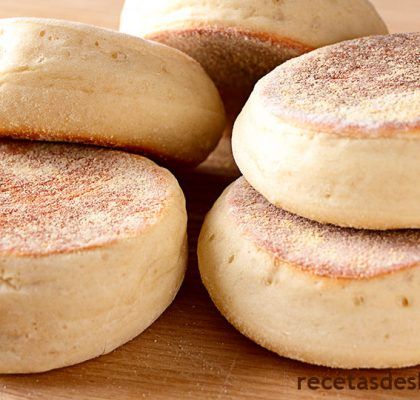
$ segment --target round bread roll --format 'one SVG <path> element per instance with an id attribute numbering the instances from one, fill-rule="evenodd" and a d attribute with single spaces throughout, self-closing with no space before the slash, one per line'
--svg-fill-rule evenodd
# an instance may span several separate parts
<path id="1" fill-rule="evenodd" d="M 386 26 L 370 3 L 365 0 L 284 0 L 280 1 L 264 0 L 126 0 L 121 19 L 120 29 L 125 32 L 161 42 L 186 52 L 201 63 L 220 89 L 229 114 L 235 116 L 243 106 L 257 80 L 286 60 L 316 48 L 344 40 L 374 34 L 387 34 Z"/>
<path id="2" fill-rule="evenodd" d="M 236 122 L 233 132 L 233 154 L 240 170 L 253 187 L 275 205 L 310 219 L 339 226 L 382 230 L 387 229 L 420 228 L 420 73 L 419 62 L 420 34 L 414 33 L 363 38 L 324 48 L 285 63 L 260 81 Z"/>
<path id="3" fill-rule="evenodd" d="M 215 147 L 221 136 L 225 126 L 225 116 L 222 102 L 215 86 L 199 64 L 186 55 L 172 48 L 108 30 L 77 23 L 44 19 L 19 18 L 0 20 L 0 46 L 2 51 L 0 62 L 0 137 L 8 137 L 89 143 L 126 149 L 142 153 L 174 165 L 195 165 L 203 161 Z"/>
<path id="4" fill-rule="evenodd" d="M 27 373 L 44 371 L 78 363 L 109 352 L 138 335 L 156 319 L 173 300 L 183 279 L 187 256 L 185 200 L 176 180 L 168 171 L 141 157 L 116 151 L 69 145 L 11 142 L 2 141 L 0 147 L 0 373 Z"/>
<path id="5" fill-rule="evenodd" d="M 295 215 L 274 206 L 252 188 L 244 179 L 240 178 L 225 191 L 207 216 L 199 238 L 198 252 L 200 272 L 204 283 L 218 309 L 239 331 L 259 344 L 283 356 L 319 365 L 343 368 L 389 368 L 420 364 L 420 292 L 420 230 L 381 231 L 355 230 L 320 224 Z"/>

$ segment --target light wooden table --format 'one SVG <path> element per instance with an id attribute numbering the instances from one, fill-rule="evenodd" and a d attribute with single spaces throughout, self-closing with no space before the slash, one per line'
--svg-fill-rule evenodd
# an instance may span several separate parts
<path id="1" fill-rule="evenodd" d="M 347 376 L 349 372 L 315 367 L 279 357 L 259 347 L 235 331 L 219 314 L 209 299 L 199 280 L 195 252 L 196 238 L 204 215 L 222 190 L 233 179 L 220 173 L 216 160 L 206 169 L 217 173 L 204 176 L 197 173 L 180 176 L 181 183 L 187 195 L 190 217 L 191 254 L 187 278 L 175 302 L 154 325 L 138 338 L 110 354 L 80 365 L 44 374 L 29 376 L 0 376 L 0 400 L 33 399 L 181 399 L 307 399 L 330 398 L 355 399 L 397 399 L 420 398 L 420 391 L 367 392 L 359 391 L 297 391 L 297 376 Z M 0 0 L 0 17 L 29 16 L 64 18 L 113 28 L 117 27 L 122 0 Z M 374 0 L 375 4 L 393 32 L 420 30 L 420 0 Z M 361 371 L 351 373 L 356 376 L 385 376 L 386 372 Z M 394 371 L 395 375 L 407 376 L 419 374 L 418 368 Z"/>

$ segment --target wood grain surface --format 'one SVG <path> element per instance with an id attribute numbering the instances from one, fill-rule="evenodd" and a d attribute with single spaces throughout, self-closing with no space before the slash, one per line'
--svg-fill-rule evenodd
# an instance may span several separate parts
<path id="1" fill-rule="evenodd" d="M 307 399 L 330 398 L 353 399 L 420 399 L 420 391 L 379 391 L 367 393 L 363 391 L 325 391 L 297 390 L 297 377 L 323 376 L 385 377 L 389 371 L 346 371 L 315 367 L 276 356 L 246 339 L 227 323 L 211 303 L 199 279 L 195 252 L 197 236 L 204 216 L 214 201 L 235 175 L 228 157 L 229 152 L 228 141 L 224 140 L 219 152 L 203 167 L 194 172 L 178 174 L 187 197 L 190 219 L 190 261 L 186 280 L 174 303 L 157 322 L 139 337 L 108 355 L 76 366 L 43 374 L 18 376 L 0 376 L 0 400 L 33 399 L 243 399 Z M 122 0 L 0 0 L 0 17 L 25 16 L 51 17 L 74 20 L 112 28 L 117 28 Z M 420 30 L 420 0 L 373 0 L 392 32 Z M 393 371 L 394 376 L 418 376 L 420 367 Z"/>

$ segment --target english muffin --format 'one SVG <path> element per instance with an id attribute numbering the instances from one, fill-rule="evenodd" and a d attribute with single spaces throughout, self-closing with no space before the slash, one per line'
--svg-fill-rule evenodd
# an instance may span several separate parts
<path id="1" fill-rule="evenodd" d="M 108 30 L 77 23 L 43 19 L 18 18 L 0 20 L 0 46 L 2 50 L 0 60 L 0 137 L 7 137 L 88 143 L 127 149 L 148 155 L 156 159 L 175 165 L 195 165 L 203 161 L 214 148 L 221 136 L 225 126 L 224 109 L 216 87 L 198 63 L 186 55 L 172 48 Z"/>
<path id="2" fill-rule="evenodd" d="M 419 61 L 420 33 L 411 33 L 371 37 L 349 41 L 323 48 L 283 64 L 260 81 L 236 122 L 233 132 L 233 153 L 239 168 L 251 185 L 272 203 L 289 211 L 316 221 L 347 227 L 378 229 L 420 228 L 420 74 Z"/>
<path id="3" fill-rule="evenodd" d="M 157 41 L 182 50 L 200 62 L 216 83 L 221 92 L 228 111 L 232 118 L 236 116 L 244 104 L 257 80 L 286 60 L 319 47 L 345 40 L 368 35 L 388 33 L 386 27 L 372 5 L 366 0 L 283 0 L 279 1 L 265 0 L 158 0 L 154 1 L 142 0 L 126 0 L 121 19 L 120 29 L 125 32 Z"/>
<path id="4" fill-rule="evenodd" d="M 204 283 L 218 309 L 239 331 L 259 344 L 283 356 L 319 365 L 342 368 L 394 368 L 420 364 L 420 293 L 420 230 L 380 231 L 358 230 L 317 223 L 292 214 L 271 204 L 241 177 L 225 191 L 207 216 L 199 238 L 198 252 L 200 272 Z"/>
<path id="5" fill-rule="evenodd" d="M 68 145 L 1 141 L 0 149 L 0 373 L 27 373 L 44 371 L 78 363 L 109 352 L 141 333 L 160 315 L 173 300 L 183 279 L 187 256 L 185 199 L 177 181 L 167 170 L 142 157 L 112 150 Z"/>

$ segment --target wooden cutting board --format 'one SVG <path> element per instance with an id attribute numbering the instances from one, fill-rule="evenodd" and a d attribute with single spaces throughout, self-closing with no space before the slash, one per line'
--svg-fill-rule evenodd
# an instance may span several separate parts
<path id="1" fill-rule="evenodd" d="M 298 390 L 298 377 L 332 377 L 352 375 L 358 377 L 385 377 L 389 371 L 345 371 L 320 368 L 278 357 L 249 341 L 228 324 L 211 303 L 200 281 L 197 270 L 196 249 L 196 239 L 204 216 L 220 193 L 234 178 L 236 172 L 229 158 L 229 142 L 225 139 L 218 151 L 205 166 L 194 172 L 180 174 L 179 178 L 187 196 L 190 218 L 190 261 L 186 280 L 174 303 L 157 322 L 139 337 L 108 355 L 80 365 L 43 374 L 20 376 L 0 376 L 0 400 L 33 399 L 233 399 L 307 399 L 330 398 L 355 399 L 411 399 L 420 398 L 420 391 L 340 391 Z M 74 20 L 117 29 L 122 0 L 0 0 L 0 17 L 25 16 L 51 17 Z M 373 0 L 375 4 L 393 32 L 420 30 L 420 0 Z M 420 367 L 393 371 L 394 376 L 418 376 Z"/>

